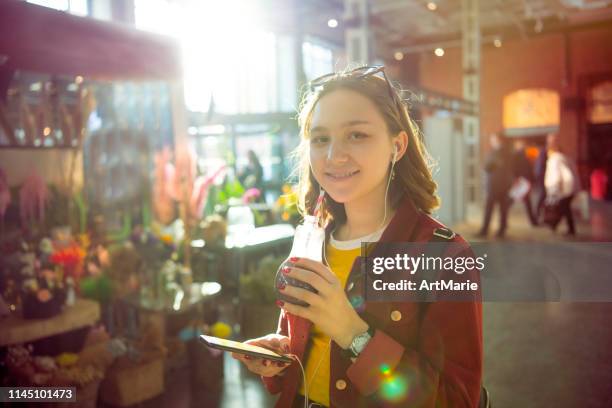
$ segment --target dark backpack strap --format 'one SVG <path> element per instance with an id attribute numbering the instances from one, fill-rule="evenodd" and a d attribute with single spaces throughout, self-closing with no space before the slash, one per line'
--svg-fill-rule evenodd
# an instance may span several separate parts
<path id="1" fill-rule="evenodd" d="M 439 228 L 436 228 L 433 232 L 431 241 L 429 242 L 448 242 L 455 238 L 457 234 L 451 230 L 447 228 L 443 227 Z"/>
<path id="2" fill-rule="evenodd" d="M 451 230 L 447 228 L 443 227 L 438 227 L 433 230 L 430 240 L 426 243 L 437 243 L 442 244 L 435 246 L 435 252 L 427 254 L 430 256 L 439 257 L 443 257 L 447 250 L 448 245 L 442 245 L 443 244 L 450 244 L 456 236 L 457 234 Z M 430 302 L 427 301 L 426 294 L 419 292 L 421 304 L 419 308 L 419 325 L 421 324 Z"/>

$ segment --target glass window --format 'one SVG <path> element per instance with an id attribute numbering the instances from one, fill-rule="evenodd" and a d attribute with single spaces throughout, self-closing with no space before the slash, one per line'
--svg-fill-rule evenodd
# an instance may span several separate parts
<path id="1" fill-rule="evenodd" d="M 82 16 L 86 16 L 89 14 L 88 11 L 88 1 L 86 0 L 69 0 L 69 12 L 76 15 Z"/>
<path id="2" fill-rule="evenodd" d="M 136 27 L 176 37 L 181 45 L 183 60 L 185 98 L 188 109 L 194 111 L 207 112 L 212 106 L 215 112 L 224 114 L 276 112 L 286 105 L 286 97 L 279 97 L 279 62 L 277 58 L 277 40 L 274 34 L 262 29 L 255 2 L 243 0 L 233 0 L 225 2 L 199 2 L 171 3 L 166 0 L 135 0 L 135 19 Z M 235 13 L 237 6 L 242 13 Z"/>
<path id="3" fill-rule="evenodd" d="M 314 39 L 309 39 L 303 43 L 302 51 L 303 53 L 303 60 L 304 70 L 307 80 L 311 80 L 320 76 L 331 72 L 334 70 L 333 57 L 333 52 L 331 48 L 324 45 Z"/>
<path id="4" fill-rule="evenodd" d="M 297 83 L 296 56 L 296 51 L 297 45 L 295 39 L 289 35 L 278 35 L 276 44 L 277 46 L 277 76 L 278 84 L 279 111 L 286 112 L 293 112 L 297 111 L 298 102 L 297 97 L 298 84 Z"/>
<path id="5" fill-rule="evenodd" d="M 28 3 L 30 3 L 59 10 L 68 12 L 72 14 L 83 16 L 88 16 L 88 4 L 87 0 L 27 0 Z"/>
<path id="6" fill-rule="evenodd" d="M 231 136 L 225 134 L 214 135 L 198 136 L 192 139 L 193 146 L 198 160 L 198 170 L 200 174 L 208 175 L 212 174 L 221 167 L 227 164 L 231 160 L 227 153 L 231 151 Z"/>
<path id="7" fill-rule="evenodd" d="M 69 0 L 27 0 L 28 3 L 30 3 L 42 6 L 51 8 L 62 11 L 68 11 L 69 5 Z"/>

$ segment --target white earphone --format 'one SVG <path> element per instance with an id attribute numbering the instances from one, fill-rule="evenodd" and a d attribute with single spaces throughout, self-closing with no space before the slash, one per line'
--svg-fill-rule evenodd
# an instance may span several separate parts
<path id="1" fill-rule="evenodd" d="M 394 177 L 394 167 L 398 157 L 399 151 L 397 144 L 394 143 L 393 148 L 393 155 L 391 167 L 387 184 L 385 192 L 384 215 L 379 229 L 385 225 L 387 218 L 387 201 L 389 189 L 391 181 Z"/>
<path id="2" fill-rule="evenodd" d="M 395 164 L 397 160 L 398 153 L 399 153 L 397 145 L 394 144 L 393 153 L 392 164 Z"/>

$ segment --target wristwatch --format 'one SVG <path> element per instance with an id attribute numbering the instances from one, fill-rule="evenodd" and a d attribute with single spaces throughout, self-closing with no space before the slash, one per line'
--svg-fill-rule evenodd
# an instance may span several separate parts
<path id="1" fill-rule="evenodd" d="M 370 327 L 367 331 L 362 333 L 355 336 L 352 341 L 347 350 L 348 357 L 356 358 L 363 351 L 370 340 L 374 335 L 374 330 Z"/>

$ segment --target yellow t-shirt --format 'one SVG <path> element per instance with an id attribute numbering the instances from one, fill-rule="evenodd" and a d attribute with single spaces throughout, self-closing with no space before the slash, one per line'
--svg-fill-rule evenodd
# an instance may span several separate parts
<path id="1" fill-rule="evenodd" d="M 306 379 L 308 386 L 309 399 L 329 407 L 330 359 L 330 338 L 319 329 L 315 324 L 312 328 L 311 338 L 312 342 L 310 351 L 305 367 Z M 343 288 L 345 285 L 354 261 L 360 254 L 361 250 L 359 246 L 352 249 L 341 249 L 337 248 L 331 244 L 326 245 L 326 257 L 329 267 L 339 279 Z M 305 395 L 304 383 L 303 381 L 299 389 L 300 394 Z"/>

